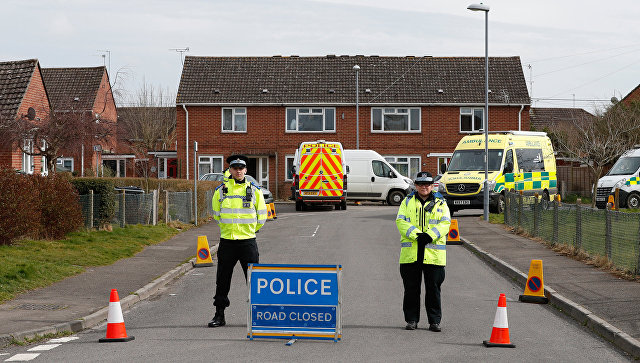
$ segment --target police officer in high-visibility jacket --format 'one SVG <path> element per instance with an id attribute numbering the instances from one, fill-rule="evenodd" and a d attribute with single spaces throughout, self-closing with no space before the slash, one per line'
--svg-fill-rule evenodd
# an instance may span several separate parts
<path id="1" fill-rule="evenodd" d="M 248 158 L 243 155 L 233 155 L 226 159 L 229 164 L 230 177 L 215 190 L 212 200 L 213 217 L 219 223 L 221 235 L 217 256 L 218 260 L 216 279 L 216 290 L 213 303 L 216 308 L 215 316 L 207 326 L 212 327 L 217 327 L 226 325 L 224 310 L 230 305 L 228 297 L 234 267 L 239 260 L 246 279 L 248 263 L 259 263 L 259 256 L 255 233 L 264 225 L 267 219 L 267 209 L 263 195 L 258 186 L 248 181 L 245 177 L 247 169 Z"/>
<path id="2" fill-rule="evenodd" d="M 424 275 L 425 294 L 425 304 L 430 331 L 441 332 L 441 285 L 445 277 L 446 253 L 446 239 L 451 221 L 450 212 L 446 202 L 440 193 L 433 192 L 433 177 L 429 172 L 423 171 L 418 173 L 414 183 L 417 190 L 406 196 L 402 202 L 397 215 L 396 224 L 401 236 L 400 271 L 404 287 L 403 309 L 407 330 L 415 330 L 420 319 L 420 303 L 422 275 Z"/>

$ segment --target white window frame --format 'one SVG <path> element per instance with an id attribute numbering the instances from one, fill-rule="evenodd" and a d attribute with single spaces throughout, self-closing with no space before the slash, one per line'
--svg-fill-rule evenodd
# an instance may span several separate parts
<path id="1" fill-rule="evenodd" d="M 222 173 L 224 169 L 224 159 L 222 155 L 198 155 L 198 181 L 202 175 L 208 173 Z M 220 161 L 220 166 L 221 170 L 215 170 L 213 160 L 218 158 Z M 205 173 L 201 173 L 201 165 L 209 165 L 209 171 Z M 204 161 L 208 158 L 208 162 Z"/>
<path id="2" fill-rule="evenodd" d="M 295 165 L 295 155 L 291 154 L 287 155 L 285 155 L 285 177 L 284 181 L 293 181 L 293 168 Z M 291 168 L 289 168 L 289 160 L 292 160 Z M 292 176 L 290 179 L 288 176 L 290 171 Z"/>
<path id="3" fill-rule="evenodd" d="M 482 132 L 485 120 L 486 119 L 484 113 L 484 108 L 480 107 L 460 107 L 460 111 L 459 124 L 460 133 L 475 133 Z M 471 130 L 463 130 L 462 124 L 462 120 L 463 116 L 471 116 Z M 482 114 L 482 125 L 476 129 L 476 120 L 475 122 L 476 115 L 476 111 L 480 111 Z"/>
<path id="4" fill-rule="evenodd" d="M 420 133 L 421 131 L 422 118 L 421 117 L 421 108 L 411 107 L 375 107 L 371 109 L 371 125 L 370 123 L 372 133 Z M 385 123 L 384 121 L 385 115 L 407 115 L 407 130 L 385 130 Z M 380 111 L 381 115 L 381 129 L 374 129 L 374 115 L 376 111 Z M 413 121 L 412 116 L 412 110 L 417 110 L 418 125 L 418 129 L 410 129 Z"/>
<path id="5" fill-rule="evenodd" d="M 426 155 L 428 156 L 426 157 L 433 157 L 437 159 L 437 174 L 441 174 L 440 169 L 440 165 L 444 162 L 448 168 L 450 161 L 453 154 L 451 153 L 430 153 Z"/>
<path id="6" fill-rule="evenodd" d="M 421 157 L 418 155 L 386 155 L 382 157 L 400 173 L 400 170 L 397 169 L 394 164 L 407 164 L 407 169 L 410 175 L 401 174 L 402 176 L 413 179 L 416 177 L 412 174 L 416 174 L 421 171 Z M 412 173 L 411 167 L 411 163 L 412 159 L 417 162 L 417 170 L 414 170 L 414 173 Z M 405 160 L 401 159 L 407 159 Z"/>
<path id="7" fill-rule="evenodd" d="M 238 107 L 236 108 L 222 108 L 221 117 L 221 132 L 226 133 L 246 133 L 248 128 L 247 109 L 243 107 Z M 225 129 L 224 121 L 225 111 L 230 111 L 232 115 L 232 129 Z M 236 124 L 238 116 L 244 116 L 245 120 L 245 130 L 237 130 L 237 126 Z"/>
<path id="8" fill-rule="evenodd" d="M 33 152 L 33 139 L 24 139 L 23 142 L 22 167 L 22 171 L 27 174 L 34 174 L 35 164 L 33 155 L 26 154 L 26 152 Z"/>
<path id="9" fill-rule="evenodd" d="M 336 109 L 332 107 L 313 107 L 288 107 L 285 111 L 285 132 L 290 133 L 336 133 Z M 300 125 L 299 120 L 301 114 L 304 115 L 322 115 L 322 130 L 315 130 L 303 131 L 299 130 Z M 333 114 L 333 129 L 327 129 L 327 110 L 332 110 Z M 290 110 L 295 110 L 295 119 L 289 120 Z M 321 112 L 317 111 L 321 109 Z"/>
<path id="10" fill-rule="evenodd" d="M 56 164 L 62 166 L 63 169 L 64 167 L 64 161 L 70 161 L 71 163 L 71 170 L 69 170 L 69 172 L 73 172 L 74 170 L 74 159 L 71 157 L 60 157 L 56 159 Z"/>

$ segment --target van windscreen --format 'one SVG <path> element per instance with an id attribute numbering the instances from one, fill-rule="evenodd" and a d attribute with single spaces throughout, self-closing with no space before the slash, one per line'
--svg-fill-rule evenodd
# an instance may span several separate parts
<path id="1" fill-rule="evenodd" d="M 607 175 L 627 175 L 634 174 L 640 167 L 640 157 L 622 157 L 616 162 Z"/>
<path id="2" fill-rule="evenodd" d="M 452 157 L 447 171 L 484 171 L 484 150 L 456 150 Z M 488 171 L 494 171 L 499 170 L 502 162 L 504 151 L 503 149 L 495 150 L 489 149 L 489 156 Z"/>

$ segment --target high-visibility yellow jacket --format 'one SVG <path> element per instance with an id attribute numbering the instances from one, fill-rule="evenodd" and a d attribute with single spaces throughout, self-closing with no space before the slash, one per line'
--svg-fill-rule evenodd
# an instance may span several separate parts
<path id="1" fill-rule="evenodd" d="M 426 245 L 424 253 L 423 263 L 444 266 L 446 265 L 446 239 L 451 222 L 450 212 L 445 200 L 443 199 L 441 194 L 434 192 L 433 206 L 428 210 L 432 201 L 427 201 L 424 206 L 415 196 L 415 192 L 408 195 L 402 202 L 397 215 L 396 222 L 397 227 L 401 236 L 401 243 L 400 264 L 416 262 L 418 254 L 418 246 L 417 237 L 418 233 L 426 233 L 432 238 L 432 242 Z"/>
<path id="2" fill-rule="evenodd" d="M 222 238 L 233 240 L 255 238 L 255 232 L 259 230 L 265 223 L 267 219 L 267 210 L 263 195 L 259 187 L 250 182 L 246 178 L 244 183 L 236 183 L 235 179 L 229 178 L 228 180 L 216 188 L 212 201 L 213 217 L 219 224 Z M 248 187 L 251 192 L 251 200 L 247 201 L 247 191 Z"/>

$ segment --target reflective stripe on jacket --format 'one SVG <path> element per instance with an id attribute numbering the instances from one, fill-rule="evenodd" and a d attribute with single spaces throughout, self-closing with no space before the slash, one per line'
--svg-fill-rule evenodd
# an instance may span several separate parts
<path id="1" fill-rule="evenodd" d="M 423 263 L 444 266 L 446 265 L 446 240 L 451 221 L 449 209 L 445 201 L 439 193 L 434 196 L 435 204 L 429 213 L 426 209 L 431 201 L 427 201 L 424 206 L 412 193 L 403 200 L 399 209 L 396 220 L 396 224 L 401 237 L 401 243 L 400 264 L 416 262 L 418 254 L 418 246 L 417 237 L 418 233 L 426 233 L 432 238 L 432 242 L 426 245 L 424 253 Z"/>
<path id="2" fill-rule="evenodd" d="M 220 185 L 215 191 L 212 201 L 213 218 L 220 224 L 221 238 L 233 240 L 255 238 L 255 232 L 259 230 L 265 223 L 267 219 L 267 210 L 263 195 L 259 188 L 246 180 L 246 178 L 244 183 L 237 184 L 233 178 L 229 178 L 226 182 Z M 245 205 L 247 187 L 251 187 L 253 196 L 249 205 Z M 223 193 L 223 186 L 227 186 L 227 191 Z"/>

